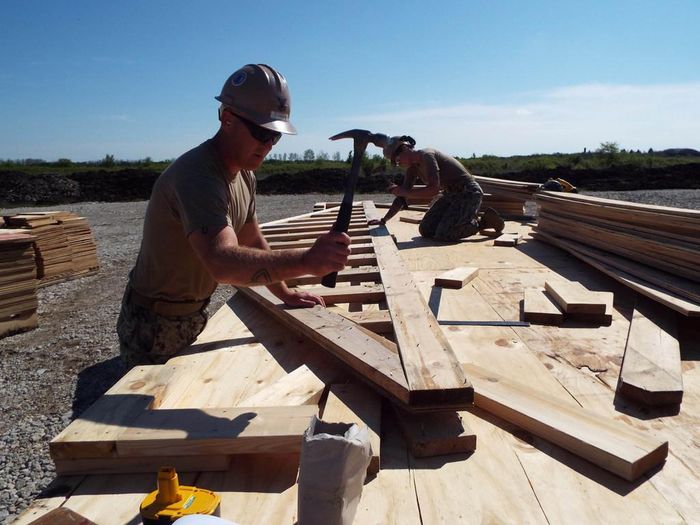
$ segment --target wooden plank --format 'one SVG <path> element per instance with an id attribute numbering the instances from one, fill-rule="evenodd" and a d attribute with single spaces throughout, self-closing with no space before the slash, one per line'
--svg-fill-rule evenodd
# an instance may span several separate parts
<path id="1" fill-rule="evenodd" d="M 371 266 L 370 267 L 354 268 L 345 269 L 337 273 L 337 282 L 349 282 L 353 284 L 358 284 L 364 282 L 380 282 L 381 277 L 377 267 Z M 285 283 L 290 287 L 314 284 L 320 284 L 322 277 L 312 276 L 303 276 L 286 280 Z"/>
<path id="2" fill-rule="evenodd" d="M 225 471 L 229 469 L 232 456 L 227 454 L 209 454 L 205 456 L 198 455 L 194 456 L 177 455 L 171 456 L 131 457 L 120 457 L 61 459 L 54 459 L 56 471 L 59 475 L 83 475 L 153 473 L 157 472 L 161 466 L 167 465 L 175 467 L 178 472 L 192 472 Z"/>
<path id="3" fill-rule="evenodd" d="M 443 273 L 436 277 L 433 285 L 446 288 L 462 289 L 461 288 L 478 276 L 479 270 L 478 268 L 470 267 L 458 267 Z"/>
<path id="4" fill-rule="evenodd" d="M 410 414 L 396 407 L 395 412 L 398 421 L 413 457 L 429 457 L 449 454 L 473 452 L 476 448 L 477 437 L 467 426 L 462 412 L 456 411 L 432 412 L 417 414 Z"/>
<path id="5" fill-rule="evenodd" d="M 668 443 L 615 420 L 603 418 L 584 409 L 562 402 L 533 390 L 528 386 L 504 379 L 499 375 L 472 364 L 464 364 L 465 372 L 469 374 L 475 385 L 475 405 L 557 445 L 629 481 L 634 481 L 663 462 L 668 454 Z"/>
<path id="6" fill-rule="evenodd" d="M 377 334 L 393 334 L 393 326 L 389 312 L 385 310 L 364 310 L 360 312 L 350 312 L 337 307 L 332 306 L 328 309 Z"/>
<path id="7" fill-rule="evenodd" d="M 641 402 L 649 406 L 677 405 L 681 403 L 683 396 L 683 386 L 680 349 L 676 314 L 661 306 L 649 303 L 640 298 L 633 314 L 618 383 L 617 390 L 619 394 L 629 399 Z"/>
<path id="8" fill-rule="evenodd" d="M 641 294 L 651 299 L 679 312 L 688 317 L 700 317 L 700 304 L 689 301 L 678 294 L 668 290 L 633 273 L 619 269 L 587 255 L 565 240 L 543 232 L 539 231 L 533 234 L 538 240 L 543 240 L 560 248 L 574 255 L 578 258 L 609 276 Z"/>
<path id="9" fill-rule="evenodd" d="M 521 235 L 516 233 L 503 233 L 494 240 L 494 246 L 502 246 L 511 247 L 516 246 L 521 238 Z"/>
<path id="10" fill-rule="evenodd" d="M 466 407 L 473 403 L 473 389 L 464 374 L 452 349 L 400 256 L 396 247 L 384 225 L 370 227 L 385 292 L 387 305 L 391 314 L 398 346 L 412 398 L 421 398 L 433 404 L 447 404 L 454 407 Z M 364 205 L 368 218 L 378 214 L 370 201 Z"/>
<path id="11" fill-rule="evenodd" d="M 544 290 L 534 289 L 526 289 L 524 293 L 523 308 L 523 319 L 532 323 L 540 324 L 559 325 L 563 322 L 564 314 L 553 300 L 547 294 Z"/>
<path id="12" fill-rule="evenodd" d="M 325 388 L 324 382 L 310 369 L 306 365 L 302 365 L 279 380 L 241 401 L 239 406 L 250 407 L 290 406 L 307 405 L 317 405 Z"/>
<path id="13" fill-rule="evenodd" d="M 48 444 L 53 460 L 94 457 L 111 457 L 116 455 L 116 440 L 141 413 L 151 408 L 156 408 L 174 369 L 165 365 L 146 365 L 133 368 L 91 406 L 77 419 L 72 422 Z"/>
<path id="14" fill-rule="evenodd" d="M 303 248 L 311 247 L 316 241 L 316 239 L 300 239 L 302 240 L 282 241 L 277 241 L 267 242 L 272 250 L 278 249 Z M 361 236 L 351 237 L 350 244 L 351 250 L 356 250 L 352 253 L 363 253 L 357 251 L 358 247 L 371 242 L 371 237 L 367 235 L 365 236 Z"/>
<path id="15" fill-rule="evenodd" d="M 248 407 L 152 410 L 140 414 L 116 440 L 117 455 L 121 457 L 188 456 L 200 456 L 231 454 L 275 453 L 295 453 L 300 451 L 302 434 L 307 429 L 311 419 L 318 411 L 315 405 L 280 407 Z"/>
<path id="16" fill-rule="evenodd" d="M 328 305 L 340 303 L 377 303 L 385 299 L 385 291 L 383 285 L 359 285 L 357 286 L 340 286 L 336 288 L 328 288 L 321 286 L 304 289 L 304 291 L 312 293 L 321 296 Z"/>
<path id="17" fill-rule="evenodd" d="M 598 297 L 591 295 L 589 291 L 584 288 L 578 283 L 556 280 L 547 280 L 545 283 L 545 288 L 548 294 L 554 299 L 564 312 L 568 314 L 573 313 L 605 314 L 606 307 L 605 303 L 601 302 Z"/>
<path id="18" fill-rule="evenodd" d="M 381 426 L 381 399 L 377 394 L 363 385 L 350 383 L 341 384 L 337 383 L 330 386 L 330 391 L 323 410 L 322 417 L 324 422 L 355 424 L 361 427 L 365 426 L 368 428 L 372 452 L 372 456 L 367 470 L 368 474 L 376 474 L 380 468 L 380 460 L 381 444 L 380 440 Z"/>
<path id="19" fill-rule="evenodd" d="M 280 300 L 263 287 L 240 288 L 239 292 L 253 300 L 280 321 L 296 331 L 301 333 L 327 350 L 355 371 L 360 377 L 378 388 L 382 392 L 401 403 L 409 404 L 409 390 L 399 357 L 374 339 L 376 335 L 339 315 L 321 307 L 297 309 L 286 308 Z"/>

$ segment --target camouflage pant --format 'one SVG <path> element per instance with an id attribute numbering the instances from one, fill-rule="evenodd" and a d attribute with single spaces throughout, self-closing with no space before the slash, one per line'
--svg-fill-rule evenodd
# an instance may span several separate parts
<path id="1" fill-rule="evenodd" d="M 483 195 L 475 191 L 447 192 L 435 202 L 426 213 L 419 226 L 419 232 L 424 237 L 444 241 L 454 241 L 473 235 L 479 231 L 477 214 L 482 202 Z"/>
<path id="2" fill-rule="evenodd" d="M 146 308 L 136 304 L 131 299 L 130 288 L 128 284 L 122 302 L 121 309 L 117 324 L 117 333 L 119 338 L 121 358 L 129 367 L 146 364 L 163 364 L 174 355 L 188 346 L 193 342 L 205 327 L 208 317 L 204 309 L 189 315 L 177 316 L 165 316 L 157 314 Z"/>

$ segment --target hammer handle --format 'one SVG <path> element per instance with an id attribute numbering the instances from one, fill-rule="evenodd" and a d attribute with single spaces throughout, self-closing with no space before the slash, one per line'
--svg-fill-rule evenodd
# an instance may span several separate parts
<path id="1" fill-rule="evenodd" d="M 334 226 L 332 227 L 332 231 L 338 231 L 347 233 L 352 215 L 352 205 L 353 201 L 351 196 L 349 202 L 344 198 L 341 204 Z M 337 277 L 337 272 L 331 272 L 323 277 L 321 282 L 323 286 L 330 288 L 335 288 Z"/>

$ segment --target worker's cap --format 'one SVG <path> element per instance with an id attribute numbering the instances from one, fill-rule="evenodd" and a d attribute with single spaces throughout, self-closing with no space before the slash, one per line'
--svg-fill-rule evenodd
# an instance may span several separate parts
<path id="1" fill-rule="evenodd" d="M 395 136 L 390 138 L 387 144 L 383 149 L 384 157 L 390 160 L 392 164 L 396 164 L 396 158 L 403 148 L 413 149 L 416 143 L 416 142 L 412 137 L 405 135 L 401 136 Z"/>
<path id="2" fill-rule="evenodd" d="M 264 64 L 248 64 L 234 72 L 226 81 L 222 88 L 220 95 L 214 97 L 234 113 L 262 127 L 285 134 L 297 134 L 296 128 L 290 123 L 291 100 L 286 78 L 273 68 Z"/>

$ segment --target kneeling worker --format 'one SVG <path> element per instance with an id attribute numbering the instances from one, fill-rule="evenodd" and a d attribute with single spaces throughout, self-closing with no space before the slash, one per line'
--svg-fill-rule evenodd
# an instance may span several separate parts
<path id="1" fill-rule="evenodd" d="M 504 222 L 494 209 L 488 208 L 480 219 L 478 215 L 484 192 L 474 177 L 457 159 L 431 148 L 415 150 L 415 140 L 408 136 L 395 136 L 383 142 L 383 155 L 395 165 L 405 167 L 406 171 L 403 182 L 400 186 L 391 184 L 388 189 L 396 198 L 384 217 L 379 221 L 370 221 L 386 223 L 407 204 L 405 198 L 409 196 L 429 198 L 438 195 L 441 189 L 444 193 L 434 202 L 423 218 L 419 226 L 419 232 L 424 237 L 444 241 L 455 241 L 473 235 L 482 230 L 493 229 L 497 232 L 503 231 Z M 413 187 L 418 178 L 426 185 L 417 189 Z"/>
<path id="2" fill-rule="evenodd" d="M 305 307 L 324 304 L 321 297 L 309 293 L 289 290 L 283 280 L 306 274 L 320 276 L 343 269 L 350 253 L 349 238 L 345 233 L 331 232 L 321 235 L 311 248 L 271 251 L 256 219 L 256 180 L 252 170 L 257 169 L 283 134 L 295 134 L 296 130 L 289 121 L 290 97 L 286 79 L 273 68 L 262 64 L 249 64 L 233 73 L 226 81 L 219 96 L 219 129 L 215 136 L 179 157 L 157 179 L 147 208 L 140 251 L 126 287 L 117 326 L 122 358 L 129 365 L 163 363 L 193 342 L 203 329 L 207 321 L 205 309 L 218 283 L 246 286 L 265 285 L 287 305 Z"/>

